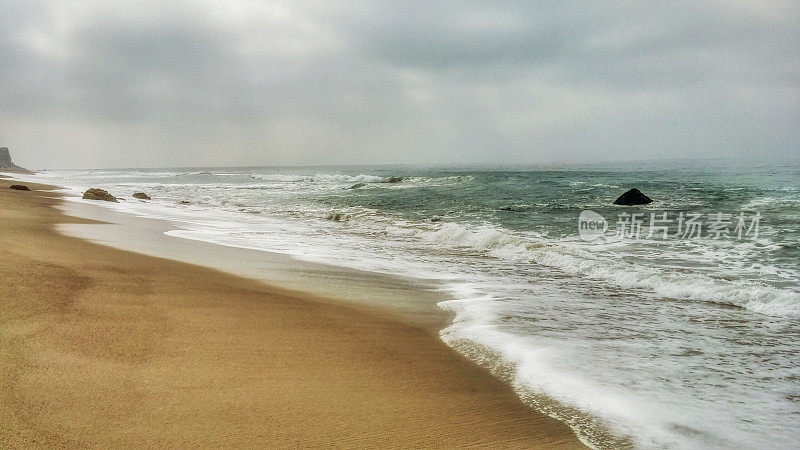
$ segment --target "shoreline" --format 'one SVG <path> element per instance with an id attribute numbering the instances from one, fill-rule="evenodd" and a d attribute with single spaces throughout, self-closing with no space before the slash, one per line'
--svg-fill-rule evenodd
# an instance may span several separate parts
<path id="1" fill-rule="evenodd" d="M 70 218 L 55 209 L 62 201 L 44 186 L 28 183 L 34 192 L 9 191 L 10 179 L 0 180 L 0 219 L 7 231 L 0 239 L 9 256 L 2 264 L 3 279 L 15 281 L 2 284 L 3 313 L 0 317 L 0 357 L 3 383 L 0 393 L 0 422 L 8 425 L 0 433 L 0 444 L 14 446 L 262 445 L 404 446 L 583 447 L 568 426 L 525 406 L 510 387 L 455 352 L 423 326 L 414 326 L 368 307 L 284 289 L 199 266 L 107 247 L 55 232 L 59 223 L 90 223 L 84 219 Z"/>
<path id="2" fill-rule="evenodd" d="M 57 229 L 60 233 L 118 249 L 201 266 L 233 275 L 263 282 L 272 286 L 325 298 L 334 303 L 343 303 L 373 310 L 408 325 L 423 327 L 435 334 L 452 322 L 452 314 L 437 306 L 439 302 L 452 299 L 431 283 L 390 275 L 298 259 L 290 255 L 258 249 L 240 247 L 169 235 L 169 231 L 182 230 L 181 224 L 169 220 L 143 217 L 131 212 L 121 212 L 96 204 L 64 201 L 57 208 L 68 216 L 88 220 L 94 223 L 74 223 L 58 224 Z"/>

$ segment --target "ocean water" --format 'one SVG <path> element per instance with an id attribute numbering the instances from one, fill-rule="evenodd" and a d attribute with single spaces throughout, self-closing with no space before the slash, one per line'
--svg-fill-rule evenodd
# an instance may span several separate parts
<path id="1" fill-rule="evenodd" d="M 800 436 L 800 165 L 694 161 L 685 162 L 519 168 L 317 167 L 47 171 L 34 178 L 66 187 L 75 202 L 86 187 L 102 187 L 127 201 L 103 206 L 177 222 L 173 236 L 289 254 L 301 259 L 430 280 L 453 298 L 438 305 L 454 314 L 454 321 L 440 333 L 446 343 L 511 384 L 528 404 L 568 423 L 586 443 L 597 448 L 799 448 Z M 583 210 L 592 210 L 607 219 L 607 234 L 591 242 L 580 238 L 578 217 Z M 611 206 L 614 198 L 634 186 L 655 200 L 644 207 Z M 678 225 L 680 215 L 700 214 L 701 233 L 687 233 L 686 221 Z M 652 214 L 661 219 L 667 213 L 667 237 L 660 231 L 647 237 Z M 630 214 L 641 213 L 641 235 L 629 226 Z M 140 190 L 154 198 L 146 203 L 129 197 Z"/>

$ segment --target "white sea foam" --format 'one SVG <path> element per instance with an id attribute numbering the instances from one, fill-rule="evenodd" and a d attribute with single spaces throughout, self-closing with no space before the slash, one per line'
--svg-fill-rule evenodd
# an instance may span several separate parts
<path id="1" fill-rule="evenodd" d="M 704 301 L 742 307 L 759 313 L 800 318 L 800 291 L 776 288 L 754 280 L 741 280 L 720 279 L 704 274 L 699 274 L 684 270 L 658 268 L 641 265 L 614 258 L 605 251 L 595 252 L 603 247 L 583 243 L 546 240 L 529 236 L 522 237 L 490 227 L 469 228 L 460 224 L 449 223 L 434 231 L 421 231 L 420 237 L 429 242 L 473 249 L 501 259 L 516 261 L 531 261 L 561 270 L 569 274 L 605 281 L 626 288 L 647 289 L 658 295 L 668 298 Z M 691 265 L 692 254 L 682 253 L 676 256 L 684 259 Z M 779 270 L 762 266 L 756 269 L 761 273 Z M 617 247 L 626 245 L 618 242 Z"/>
<path id="2" fill-rule="evenodd" d="M 608 378 L 588 375 L 579 369 L 583 356 L 568 345 L 562 345 L 505 331 L 497 326 L 501 316 L 509 314 L 495 298 L 477 297 L 443 302 L 439 306 L 456 314 L 453 324 L 441 331 L 442 339 L 449 345 L 510 383 L 520 395 L 545 413 L 570 425 L 588 446 L 596 448 L 618 448 L 632 445 L 645 448 L 781 448 L 789 442 L 785 436 L 756 436 L 739 426 L 735 402 L 728 408 L 719 408 L 720 403 L 710 400 L 690 402 L 670 390 L 639 383 L 636 373 L 619 373 L 617 381 L 628 379 L 629 385 L 609 384 Z M 596 367 L 596 371 L 615 371 L 610 367 Z"/>
<path id="3" fill-rule="evenodd" d="M 281 174 L 249 174 L 254 179 L 267 181 L 292 183 L 301 182 L 307 182 L 311 183 L 316 182 L 355 183 L 361 182 L 368 183 L 373 183 L 386 182 L 389 178 L 380 176 L 367 174 L 352 175 L 336 174 L 297 175 Z"/>

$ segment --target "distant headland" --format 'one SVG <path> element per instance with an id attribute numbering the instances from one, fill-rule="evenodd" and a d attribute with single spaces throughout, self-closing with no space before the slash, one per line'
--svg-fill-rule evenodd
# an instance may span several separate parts
<path id="1" fill-rule="evenodd" d="M 0 171 L 5 172 L 13 172 L 30 173 L 34 172 L 18 166 L 14 164 L 11 158 L 9 149 L 6 147 L 0 147 Z"/>

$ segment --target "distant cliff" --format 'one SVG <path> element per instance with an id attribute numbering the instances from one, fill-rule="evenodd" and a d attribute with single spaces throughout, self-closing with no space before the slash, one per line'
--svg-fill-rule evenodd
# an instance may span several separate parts
<path id="1" fill-rule="evenodd" d="M 0 147 L 0 167 L 17 167 L 13 163 L 11 159 L 9 149 L 6 147 Z"/>
<path id="2" fill-rule="evenodd" d="M 27 170 L 14 164 L 11 158 L 9 150 L 7 147 L 0 147 L 0 171 L 11 172 L 22 172 L 31 173 Z"/>

